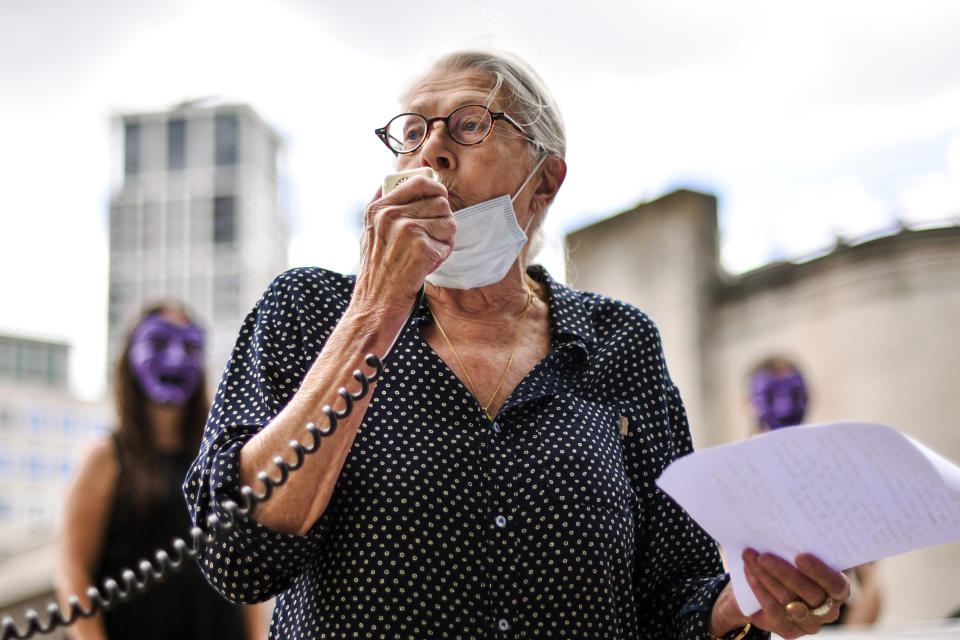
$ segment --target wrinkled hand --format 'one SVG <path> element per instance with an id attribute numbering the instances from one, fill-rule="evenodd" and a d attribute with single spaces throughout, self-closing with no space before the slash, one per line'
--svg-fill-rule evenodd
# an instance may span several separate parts
<path id="1" fill-rule="evenodd" d="M 426 276 L 437 268 L 449 256 L 453 249 L 456 226 L 449 204 L 446 188 L 440 183 L 422 176 L 414 176 L 404 182 L 385 197 L 379 192 L 366 208 L 361 248 L 361 259 L 355 296 L 365 297 L 375 304 L 392 305 L 409 308 L 410 302 L 418 292 Z"/>
<path id="2" fill-rule="evenodd" d="M 844 574 L 829 567 L 812 554 L 801 554 L 795 558 L 796 567 L 777 555 L 759 554 L 754 549 L 746 549 L 742 555 L 747 580 L 763 609 L 748 617 L 743 615 L 733 598 L 732 585 L 728 585 L 715 604 L 711 626 L 722 633 L 743 626 L 748 622 L 788 639 L 818 632 L 824 624 L 838 619 L 840 606 L 850 597 L 850 585 Z"/>

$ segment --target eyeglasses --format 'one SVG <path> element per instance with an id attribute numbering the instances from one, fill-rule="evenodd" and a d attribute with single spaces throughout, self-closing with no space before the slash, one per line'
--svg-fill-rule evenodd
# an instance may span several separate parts
<path id="1" fill-rule="evenodd" d="M 448 116 L 429 118 L 417 113 L 403 113 L 390 120 L 385 127 L 374 130 L 376 134 L 390 150 L 397 154 L 405 154 L 415 152 L 424 144 L 435 122 L 442 121 L 450 138 L 460 145 L 469 146 L 481 143 L 489 136 L 496 120 L 503 120 L 511 125 L 528 141 L 536 144 L 511 117 L 503 112 L 492 112 L 487 106 L 476 104 L 468 104 L 453 110 Z"/>

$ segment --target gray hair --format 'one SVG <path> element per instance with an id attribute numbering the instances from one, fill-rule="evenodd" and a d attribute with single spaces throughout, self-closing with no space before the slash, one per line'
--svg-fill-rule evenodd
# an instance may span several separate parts
<path id="1" fill-rule="evenodd" d="M 466 50 L 449 53 L 437 60 L 431 70 L 477 70 L 489 74 L 493 81 L 491 96 L 499 98 L 504 108 L 546 155 L 565 156 L 566 144 L 565 131 L 561 115 L 552 96 L 539 76 L 528 64 L 515 56 L 506 53 L 480 50 Z"/>

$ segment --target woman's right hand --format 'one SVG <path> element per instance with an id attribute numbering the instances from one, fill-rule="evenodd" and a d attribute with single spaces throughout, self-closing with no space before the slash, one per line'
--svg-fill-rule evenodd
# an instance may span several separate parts
<path id="1" fill-rule="evenodd" d="M 361 258 L 354 300 L 378 306 L 396 307 L 407 311 L 427 276 L 437 268 L 453 252 L 456 224 L 449 204 L 447 190 L 441 183 L 423 176 L 414 176 L 401 184 L 384 197 L 381 189 L 366 208 L 363 234 L 361 242 Z"/>
<path id="2" fill-rule="evenodd" d="M 445 188 L 440 182 L 417 175 L 405 181 L 385 197 L 379 192 L 366 209 L 360 266 L 352 299 L 292 398 L 272 422 L 244 445 L 240 454 L 240 481 L 260 491 L 263 485 L 257 478 L 260 471 L 272 468 L 272 461 L 279 452 L 288 451 L 291 438 L 305 438 L 304 425 L 311 422 L 322 426 L 328 422 L 321 408 L 328 403 L 338 408 L 338 388 L 356 386 L 349 373 L 363 365 L 363 358 L 367 353 L 384 354 L 403 327 L 425 277 L 442 263 L 452 251 L 456 227 Z M 339 422 L 337 429 L 286 484 L 276 489 L 272 498 L 258 506 L 254 518 L 276 531 L 305 535 L 325 510 L 370 400 L 370 393 L 354 403 L 350 417 Z"/>

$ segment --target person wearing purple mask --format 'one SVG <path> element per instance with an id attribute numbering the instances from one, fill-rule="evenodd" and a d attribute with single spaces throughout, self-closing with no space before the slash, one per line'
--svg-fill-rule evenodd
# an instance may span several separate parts
<path id="1" fill-rule="evenodd" d="M 782 358 L 771 358 L 758 365 L 750 375 L 751 403 L 758 430 L 766 431 L 799 424 L 803 421 L 807 407 L 808 397 L 803 377 L 799 370 L 790 362 Z"/>
<path id="2" fill-rule="evenodd" d="M 757 431 L 762 433 L 803 424 L 807 409 L 809 397 L 804 377 L 799 368 L 791 361 L 782 357 L 774 357 L 765 360 L 751 371 L 749 378 L 751 408 L 756 424 Z M 841 606 L 837 620 L 824 623 L 828 625 L 866 625 L 875 623 L 879 616 L 882 603 L 882 580 L 875 562 L 869 562 L 846 571 L 854 588 L 852 598 Z"/>
<path id="3" fill-rule="evenodd" d="M 77 593 L 86 607 L 86 589 L 110 577 L 119 580 L 123 568 L 135 568 L 141 559 L 149 558 L 157 548 L 167 548 L 173 536 L 184 537 L 189 529 L 189 520 L 179 487 L 198 446 L 209 407 L 204 380 L 204 332 L 181 308 L 170 304 L 147 309 L 130 333 L 116 369 L 114 387 L 118 422 L 114 433 L 93 445 L 80 467 L 67 495 L 59 552 L 57 589 L 62 601 Z M 153 587 L 147 595 L 139 596 L 109 612 L 78 621 L 70 630 L 73 639 L 94 640 L 125 638 L 251 638 L 263 635 L 263 617 L 258 609 L 243 609 L 227 602 L 209 588 L 196 566 L 191 564 Z"/>
<path id="4" fill-rule="evenodd" d="M 146 317 L 136 328 L 131 341 L 129 358 L 132 369 L 144 392 L 151 401 L 159 405 L 182 407 L 200 385 L 203 372 L 203 333 L 201 328 L 188 322 L 182 325 L 163 314 L 154 314 Z"/>

